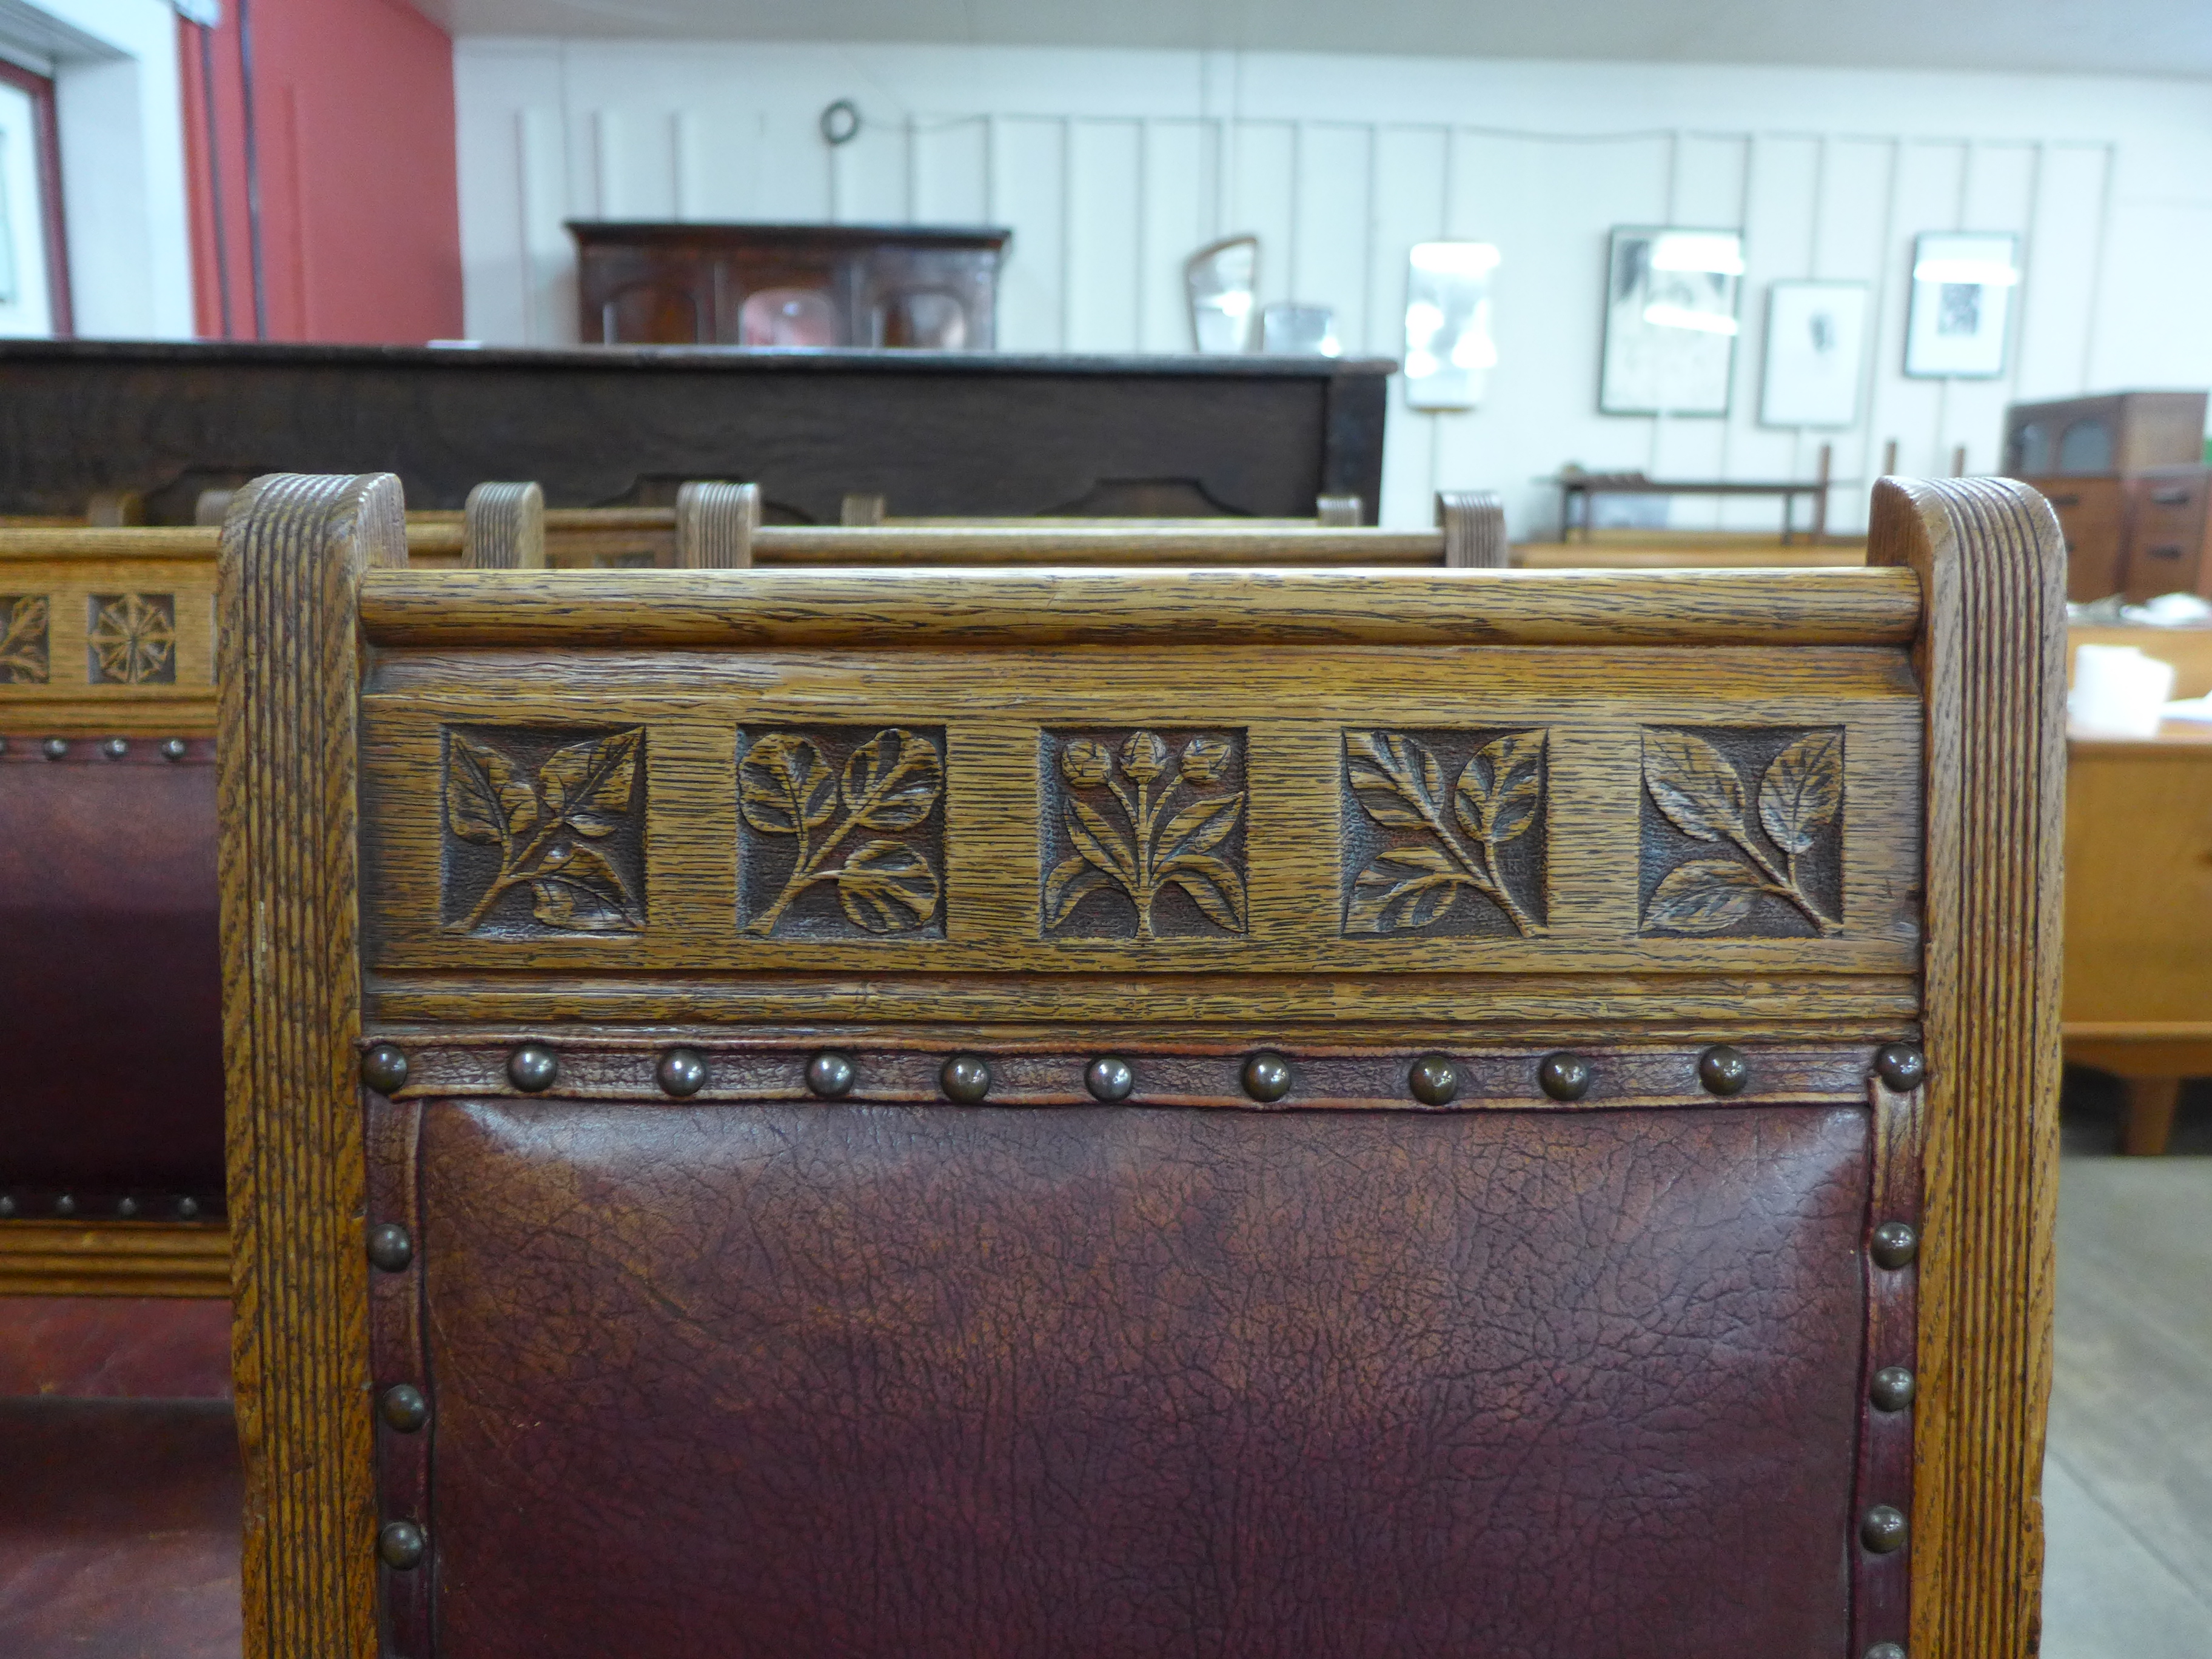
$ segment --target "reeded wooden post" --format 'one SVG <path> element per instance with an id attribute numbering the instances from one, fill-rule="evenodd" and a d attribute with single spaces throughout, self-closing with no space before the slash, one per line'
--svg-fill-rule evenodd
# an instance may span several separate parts
<path id="1" fill-rule="evenodd" d="M 1911 1653 L 1944 1659 L 2026 1659 L 2039 1644 L 2043 1540 L 2040 1483 L 2051 1363 L 2064 747 L 2064 555 L 2056 516 L 2033 489 L 1999 478 L 1923 483 L 1885 478 L 1875 487 L 1869 563 L 1911 567 L 1923 582 L 1924 625 L 1913 654 L 1925 699 L 1926 829 L 1924 1029 L 1929 1069 L 1923 1200 L 1931 1224 L 1921 1247 Z"/>
<path id="2" fill-rule="evenodd" d="M 470 492 L 465 504 L 463 567 L 478 569 L 543 569 L 546 564 L 544 492 L 537 483 L 477 483 Z"/>
<path id="3" fill-rule="evenodd" d="M 242 1569 L 248 1659 L 369 1659 L 374 1650 L 374 1534 L 367 1336 L 362 1133 L 355 1049 L 360 1026 L 356 785 L 360 655 L 356 597 L 364 568 L 406 563 L 403 495 L 397 478 L 274 476 L 255 481 L 228 522 L 221 555 L 218 596 L 220 856 L 228 1174 L 233 1255 L 234 1376 L 247 1492 Z"/>
<path id="4" fill-rule="evenodd" d="M 1510 560 L 1503 502 L 1494 492 L 1484 491 L 1439 492 L 1436 498 L 1436 522 L 1443 533 L 1445 568 L 1504 568 Z"/>
<path id="5" fill-rule="evenodd" d="M 1322 526 L 1355 527 L 1364 524 L 1364 502 L 1358 495 L 1322 495 L 1316 499 L 1316 522 Z"/>
<path id="6" fill-rule="evenodd" d="M 865 527 L 883 525 L 887 516 L 887 498 L 880 494 L 854 494 L 844 495 L 841 502 L 840 524 L 845 526 Z"/>
<path id="7" fill-rule="evenodd" d="M 693 481 L 681 485 L 677 497 L 675 535 L 678 568 L 690 569 L 750 568 L 752 562 L 751 539 L 762 517 L 757 484 Z"/>

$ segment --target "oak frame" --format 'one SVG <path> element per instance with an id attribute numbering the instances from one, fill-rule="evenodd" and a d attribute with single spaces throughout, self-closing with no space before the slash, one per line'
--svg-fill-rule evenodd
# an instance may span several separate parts
<path id="1" fill-rule="evenodd" d="M 372 669 L 500 647 L 849 649 L 890 640 L 952 652 L 1115 642 L 1136 649 L 1218 648 L 1226 626 L 1249 648 L 1491 644 L 1911 647 L 1924 730 L 1924 941 L 1917 972 L 1883 979 L 1853 1016 L 1854 1037 L 1925 1037 L 1924 1254 L 1917 1315 L 1923 1393 L 1915 1419 L 1911 1623 L 1913 1651 L 1994 1658 L 2033 1651 L 2039 1613 L 2041 1431 L 2049 1385 L 2063 750 L 2063 556 L 2054 517 L 2033 491 L 1999 481 L 1881 483 L 1868 571 L 1364 577 L 999 575 L 534 577 L 526 592 L 486 576 L 410 576 L 393 480 L 291 478 L 262 480 L 226 532 L 221 608 L 225 663 L 255 663 L 222 685 L 225 961 L 240 1413 L 252 1494 L 245 1561 L 250 1656 L 370 1655 L 377 1642 L 365 1270 L 356 1231 L 364 1200 L 362 1132 L 352 1062 L 373 1007 L 376 1030 L 577 1017 L 428 984 L 365 987 L 358 816 L 363 681 Z M 1228 979 L 1212 998 L 1176 993 L 1152 1016 L 1164 1040 L 1220 1035 L 1243 1018 L 1322 1042 L 1339 1017 L 1338 994 L 1321 978 L 1270 1003 Z M 1516 1031 L 1597 1041 L 1646 984 L 1617 972 L 1563 998 L 1508 975 L 1484 990 Z M 1657 1000 L 1648 1034 L 1682 1031 L 1730 1007 L 1740 1029 L 1778 1035 L 1815 1024 L 1820 1011 L 1717 973 L 1706 991 L 1687 978 Z M 926 994 L 971 1030 L 1007 1037 L 1033 1022 L 1087 1012 L 1080 983 L 949 1000 L 941 980 Z M 1363 1026 L 1365 1040 L 1411 1042 L 1470 1016 L 1447 975 L 1430 1006 Z M 590 1015 L 727 1028 L 710 998 L 685 1000 L 671 986 Z M 834 1021 L 896 1039 L 918 1017 L 854 1005 Z"/>

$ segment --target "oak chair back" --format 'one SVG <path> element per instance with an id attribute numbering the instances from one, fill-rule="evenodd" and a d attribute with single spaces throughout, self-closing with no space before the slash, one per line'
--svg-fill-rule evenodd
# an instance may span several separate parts
<path id="1" fill-rule="evenodd" d="M 1794 571 L 411 571 L 392 479 L 261 479 L 228 525 L 222 565 L 222 884 L 240 1409 L 251 1486 L 245 1591 L 251 1655 L 1247 1653 L 2012 1655 L 2033 1644 L 2053 1181 L 2063 558 L 2040 499 L 1996 480 L 1881 485 L 1868 568 Z"/>

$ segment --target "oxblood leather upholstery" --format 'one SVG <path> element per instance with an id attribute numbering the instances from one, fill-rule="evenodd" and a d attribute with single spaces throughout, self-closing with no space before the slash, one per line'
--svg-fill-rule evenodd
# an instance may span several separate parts
<path id="1" fill-rule="evenodd" d="M 1845 1654 L 1870 1154 L 1868 1112 L 1843 1106 L 1680 1107 L 1661 1111 L 1365 1113 L 431 1100 L 422 1109 L 417 1171 L 436 1519 L 436 1653 L 456 1659 L 694 1656 L 1512 1656 L 1797 1659 Z"/>
<path id="2" fill-rule="evenodd" d="M 192 1196 L 217 1206 L 223 1188 L 222 1054 L 216 907 L 215 769 L 204 742 L 184 762 L 164 761 L 143 742 L 126 760 L 108 760 L 85 741 L 64 761 L 37 759 L 18 738 L 0 770 L 0 1049 L 9 1056 L 0 1101 L 0 1188 Z"/>

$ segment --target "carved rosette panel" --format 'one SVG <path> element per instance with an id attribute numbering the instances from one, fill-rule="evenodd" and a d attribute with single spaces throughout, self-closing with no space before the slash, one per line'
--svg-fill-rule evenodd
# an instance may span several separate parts
<path id="1" fill-rule="evenodd" d="M 88 678 L 92 684 L 168 684 L 176 681 L 176 632 L 174 597 L 169 594 L 93 594 L 88 599 Z"/>
<path id="2" fill-rule="evenodd" d="M 561 937 L 636 933 L 647 925 L 645 734 L 643 727 L 594 730 L 449 726 L 444 729 L 442 920 L 450 932 L 483 937 Z"/>
<path id="3" fill-rule="evenodd" d="M 1248 928 L 1245 735 L 1242 731 L 1123 730 L 1046 731 L 1040 747 L 1040 936 L 1048 939 L 1136 939 L 1243 935 Z"/>
<path id="4" fill-rule="evenodd" d="M 51 604 L 45 595 L 0 595 L 0 684 L 46 684 L 49 678 L 48 626 Z"/>
<path id="5" fill-rule="evenodd" d="M 944 937 L 945 732 L 943 727 L 809 726 L 802 729 L 746 727 L 740 732 L 738 921 L 748 936 L 815 939 Z"/>
<path id="6" fill-rule="evenodd" d="M 1841 931 L 1844 732 L 1832 728 L 1644 728 L 1642 741 L 1641 888 L 1643 934 L 1826 937 Z"/>
<path id="7" fill-rule="evenodd" d="M 1462 731 L 1350 730 L 1344 732 L 1341 932 L 1347 938 L 1403 934 L 1521 938 L 1541 936 L 1547 927 L 1547 730 L 1492 728 Z"/>

